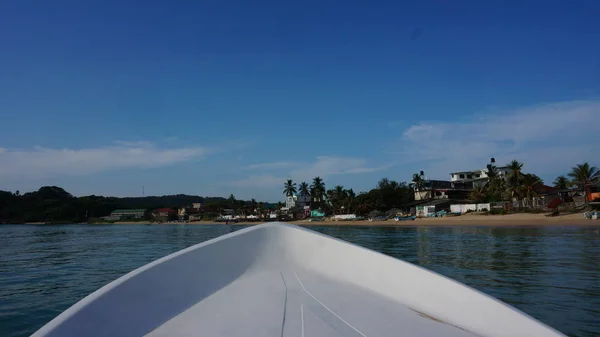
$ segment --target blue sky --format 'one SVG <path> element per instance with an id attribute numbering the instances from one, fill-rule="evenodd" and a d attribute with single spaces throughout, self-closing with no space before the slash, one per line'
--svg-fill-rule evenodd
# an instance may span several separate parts
<path id="1" fill-rule="evenodd" d="M 125 196 L 145 195 L 181 193 L 255 198 L 272 201 L 280 199 L 284 179 L 307 180 L 321 175 L 329 186 L 341 184 L 359 191 L 371 189 L 381 177 L 405 181 L 421 169 L 431 178 L 447 179 L 451 171 L 483 168 L 492 156 L 502 164 L 514 158 L 525 162 L 525 169 L 538 174 L 548 182 L 584 160 L 599 166 L 598 127 L 600 120 L 600 22 L 598 1 L 567 2 L 561 1 L 411 1 L 326 1 L 209 1 L 172 3 L 165 1 L 1 1 L 0 7 L 0 189 L 28 191 L 43 185 L 59 185 L 76 195 L 95 194 Z"/>

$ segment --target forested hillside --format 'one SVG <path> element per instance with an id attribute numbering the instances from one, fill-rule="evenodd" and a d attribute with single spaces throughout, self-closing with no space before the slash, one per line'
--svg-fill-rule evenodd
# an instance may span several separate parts
<path id="1" fill-rule="evenodd" d="M 178 195 L 118 198 L 114 197 L 93 196 L 75 197 L 60 187 L 54 186 L 45 186 L 34 192 L 26 193 L 21 195 L 18 191 L 14 193 L 6 191 L 0 191 L 0 223 L 49 222 L 81 222 L 91 218 L 96 218 L 108 215 L 115 209 L 125 209 L 136 208 L 153 209 L 165 207 L 170 207 L 174 208 L 189 205 L 196 202 L 222 207 L 227 207 L 228 201 L 224 198 L 207 198 L 182 194 Z"/>

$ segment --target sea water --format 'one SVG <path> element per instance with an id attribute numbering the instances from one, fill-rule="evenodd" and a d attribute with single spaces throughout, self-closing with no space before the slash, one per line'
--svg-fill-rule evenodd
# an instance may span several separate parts
<path id="1" fill-rule="evenodd" d="M 600 336 L 600 229 L 596 227 L 491 227 L 458 226 L 450 227 L 387 227 L 311 226 L 315 230 L 411 262 L 455 279 L 504 301 L 570 336 Z M 88 294 L 124 274 L 158 258 L 206 240 L 243 228 L 235 225 L 62 225 L 58 226 L 2 225 L 0 229 L 0 335 L 10 337 L 28 336 L 64 310 Z"/>

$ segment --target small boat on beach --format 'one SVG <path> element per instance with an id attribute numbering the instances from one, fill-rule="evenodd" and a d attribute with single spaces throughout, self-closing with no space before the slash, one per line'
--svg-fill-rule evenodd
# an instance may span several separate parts
<path id="1" fill-rule="evenodd" d="M 393 220 L 398 221 L 415 220 L 417 216 L 397 216 L 393 218 L 395 219 Z"/>
<path id="2" fill-rule="evenodd" d="M 585 212 L 584 214 L 584 218 L 589 219 L 596 220 L 600 219 L 600 212 L 598 211 L 593 211 L 591 212 Z"/>
<path id="3" fill-rule="evenodd" d="M 372 217 L 367 220 L 371 222 L 376 221 L 387 221 L 389 218 L 386 216 L 375 216 L 377 217 Z"/>
<path id="4" fill-rule="evenodd" d="M 245 336 L 301 337 L 305 336 L 458 337 L 565 337 L 561 333 L 500 301 L 451 279 L 398 259 L 297 226 L 281 223 L 268 223 L 245 228 L 187 248 L 152 262 L 123 276 L 92 293 L 59 315 L 32 335 L 34 337 L 182 336 L 230 337 Z"/>

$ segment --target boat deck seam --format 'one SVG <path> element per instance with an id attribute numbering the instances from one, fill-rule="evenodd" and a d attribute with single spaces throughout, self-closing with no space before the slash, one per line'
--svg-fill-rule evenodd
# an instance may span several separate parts
<path id="1" fill-rule="evenodd" d="M 301 323 L 301 337 L 304 337 L 304 308 L 303 304 L 300 305 Z"/>
<path id="2" fill-rule="evenodd" d="M 283 314 L 281 330 L 281 337 L 285 336 L 284 335 L 284 331 L 286 319 L 286 312 L 288 297 L 288 289 L 287 284 L 284 277 L 283 272 L 280 271 L 280 275 L 282 279 L 285 291 L 284 297 Z"/>
<path id="3" fill-rule="evenodd" d="M 302 282 L 296 272 L 293 272 L 294 275 L 304 292 L 310 296 L 325 309 L 335 316 L 337 318 L 363 337 L 367 337 L 367 336 L 351 324 L 345 320 L 336 313 L 322 302 L 310 292 L 307 290 Z"/>

